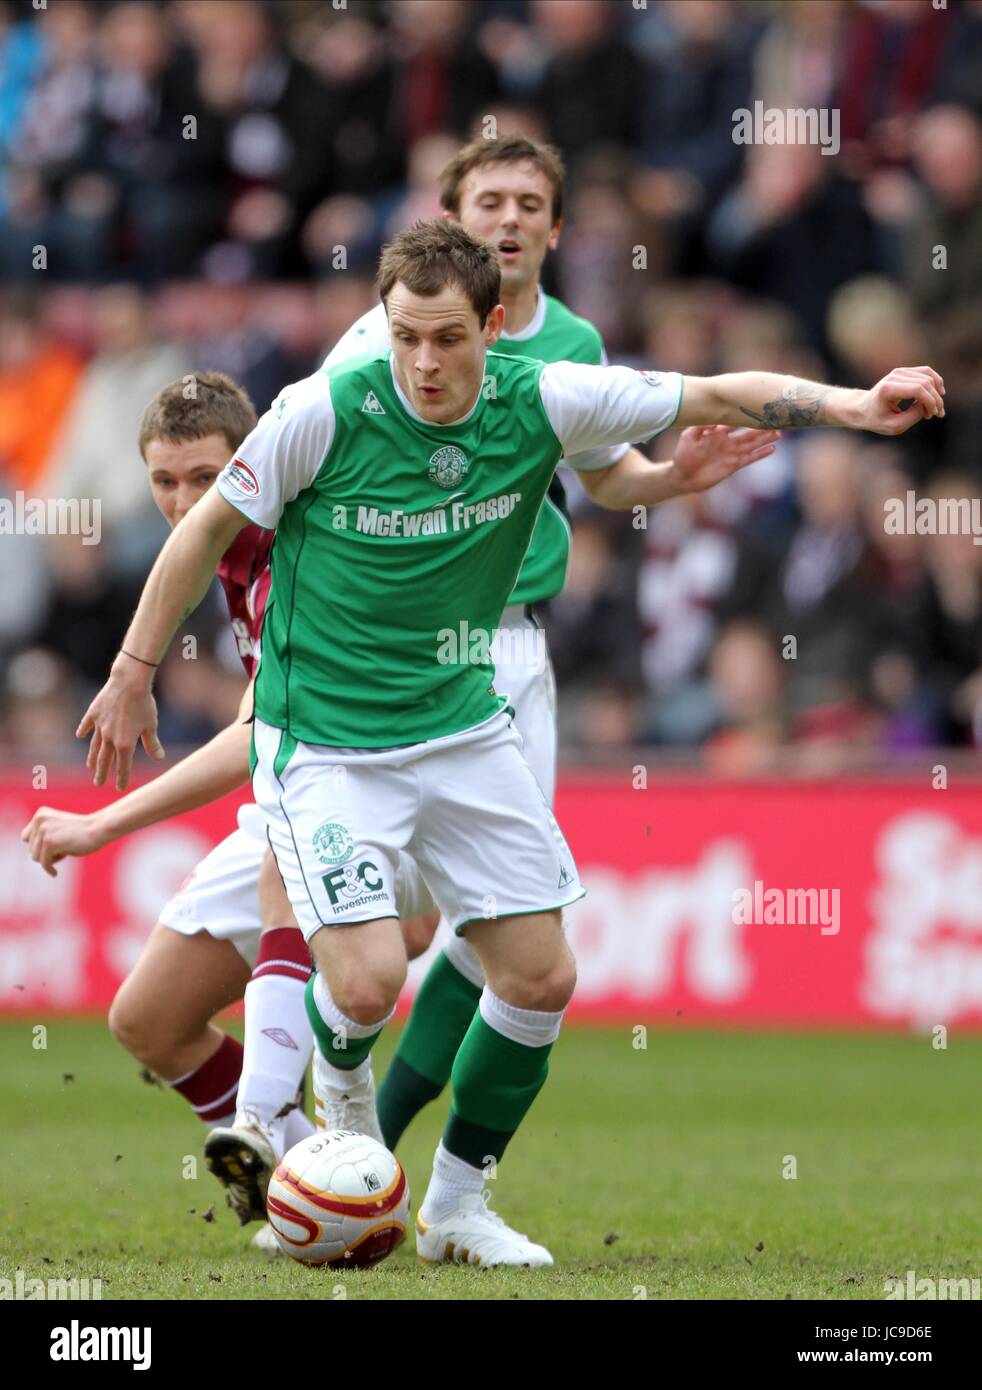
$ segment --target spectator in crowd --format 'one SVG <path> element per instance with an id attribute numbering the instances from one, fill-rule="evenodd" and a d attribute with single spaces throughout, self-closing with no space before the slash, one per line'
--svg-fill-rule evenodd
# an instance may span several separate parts
<path id="1" fill-rule="evenodd" d="M 564 737 L 584 748 L 604 748 L 633 743 L 637 729 L 637 712 L 643 687 L 638 658 L 640 643 L 631 599 L 635 581 L 637 545 L 626 545 L 615 515 L 590 506 L 577 517 L 576 537 L 564 590 L 549 603 L 546 626 L 556 678 L 566 692 L 558 710 Z"/>
<path id="2" fill-rule="evenodd" d="M 970 525 L 964 526 L 955 534 L 943 534 L 939 528 L 924 538 L 930 593 L 926 630 L 930 636 L 933 674 L 944 712 L 943 741 L 982 743 L 982 545 L 977 544 Z M 939 505 L 943 502 L 961 503 L 964 509 L 978 508 L 979 485 L 966 475 L 942 474 L 933 479 L 923 495 Z"/>
<path id="3" fill-rule="evenodd" d="M 41 56 L 33 86 L 20 103 L 19 114 L 6 142 L 9 156 L 0 229 L 0 273 L 7 281 L 28 281 L 42 268 L 61 279 L 91 279 L 99 276 L 106 261 L 115 202 L 115 190 L 89 172 L 96 102 L 98 11 L 83 0 L 66 0 L 39 11 L 36 23 Z"/>
<path id="4" fill-rule="evenodd" d="M 0 753 L 27 763 L 81 764 L 85 758 L 85 745 L 74 737 L 79 697 L 72 667 L 61 658 L 43 647 L 32 647 L 16 655 L 4 669 L 0 683 Z"/>
<path id="5" fill-rule="evenodd" d="M 333 110 L 329 126 L 319 134 L 329 145 L 332 193 L 369 199 L 381 189 L 398 184 L 404 171 L 405 152 L 401 133 L 395 126 L 393 95 L 396 79 L 398 50 L 379 27 L 355 15 L 319 6 L 308 22 L 299 25 L 292 51 L 306 58 L 328 92 Z"/>
<path id="6" fill-rule="evenodd" d="M 3 535 L 0 543 L 0 670 L 6 669 L 13 653 L 31 641 L 38 630 L 46 608 L 50 583 L 50 561 L 42 538 L 15 533 Z M 6 486 L 0 474 L 0 505 L 13 504 L 13 489 Z"/>
<path id="7" fill-rule="evenodd" d="M 488 111 L 501 94 L 495 69 L 476 41 L 472 27 L 479 10 L 470 0 L 403 0 L 389 11 L 393 25 L 392 40 L 396 56 L 395 92 L 391 133 L 409 151 L 423 137 L 445 133 L 462 141 L 476 113 Z"/>
<path id="8" fill-rule="evenodd" d="M 300 364 L 294 361 L 277 338 L 261 320 L 254 307 L 254 297 L 246 286 L 213 284 L 191 290 L 194 302 L 190 307 L 194 326 L 192 348 L 192 367 L 223 372 L 241 384 L 261 415 L 285 385 L 301 374 Z"/>
<path id="9" fill-rule="evenodd" d="M 640 242 L 640 221 L 625 192 L 626 167 L 615 150 L 581 160 L 581 176 L 575 183 L 565 216 L 568 224 L 560 239 L 555 264 L 560 296 L 570 309 L 595 324 L 610 351 L 616 353 L 630 347 L 635 310 L 644 282 L 645 249 Z"/>
<path id="10" fill-rule="evenodd" d="M 759 615 L 768 626 L 776 643 L 787 645 L 792 664 L 788 695 L 792 716 L 804 732 L 835 731 L 837 736 L 849 736 L 863 720 L 863 677 L 868 635 L 867 621 L 872 580 L 868 564 L 861 504 L 862 443 L 855 437 L 839 432 L 812 431 L 798 441 L 795 474 L 800 521 L 783 527 L 749 533 L 743 537 L 728 605 L 739 616 Z"/>
<path id="11" fill-rule="evenodd" d="M 902 230 L 903 279 L 908 284 L 917 313 L 932 320 L 945 310 L 971 299 L 982 300 L 982 118 L 962 106 L 942 105 L 923 113 L 914 124 L 912 139 L 913 165 L 918 182 L 914 189 L 912 214 Z"/>
<path id="12" fill-rule="evenodd" d="M 772 768 L 790 741 L 790 727 L 784 696 L 786 668 L 773 637 L 763 624 L 751 619 L 737 619 L 725 625 L 716 640 L 709 661 L 708 678 L 716 725 L 706 738 L 707 763 L 713 771 L 728 776 L 759 773 Z"/>
<path id="13" fill-rule="evenodd" d="M 707 235 L 711 260 L 717 272 L 749 294 L 779 301 L 792 310 L 803 325 L 811 345 L 823 351 L 826 303 L 835 288 L 876 264 L 873 227 L 856 187 L 833 172 L 834 159 L 824 155 L 818 144 L 762 145 L 749 146 L 746 170 L 739 184 L 725 197 L 709 220 Z"/>
<path id="14" fill-rule="evenodd" d="M 42 324 L 37 297 L 26 290 L 9 293 L 0 306 L 0 473 L 12 488 L 40 492 L 46 488 L 53 446 L 78 388 L 84 364 L 77 352 L 52 340 Z"/>
<path id="15" fill-rule="evenodd" d="M 887 516 L 914 486 L 912 475 L 904 469 L 904 454 L 895 443 L 879 442 L 864 448 L 861 458 L 862 494 L 861 502 L 871 581 L 865 617 L 867 635 L 864 659 L 869 697 L 880 714 L 879 744 L 896 751 L 936 743 L 941 734 L 939 701 L 929 681 L 929 587 L 925 569 L 922 537 L 887 525 Z"/>
<path id="16" fill-rule="evenodd" d="M 108 565 L 108 548 L 102 544 L 88 544 L 82 536 L 68 534 L 47 537 L 47 553 L 51 571 L 51 586 L 46 609 L 36 634 L 39 644 L 65 661 L 75 673 L 80 685 L 80 698 L 84 698 L 86 689 L 95 690 L 117 654 L 138 596 L 138 586 L 123 586 Z"/>
<path id="17" fill-rule="evenodd" d="M 963 0 L 960 4 L 951 6 L 952 13 L 946 36 L 946 45 L 931 97 L 931 102 L 950 101 L 972 108 L 982 118 L 982 22 L 982 0 Z"/>
<path id="18" fill-rule="evenodd" d="M 144 408 L 157 391 L 189 370 L 187 353 L 160 339 L 155 330 L 150 307 L 144 295 L 134 286 L 119 285 L 98 290 L 91 301 L 94 352 L 84 371 L 54 449 L 47 473 L 47 489 L 51 496 L 100 500 L 102 525 L 110 531 L 119 531 L 136 516 L 152 507 L 147 495 L 146 472 L 137 445 L 138 427 Z"/>
<path id="19" fill-rule="evenodd" d="M 548 55 L 544 70 L 529 98 L 544 114 L 552 142 L 560 147 L 573 172 L 580 156 L 599 143 L 629 147 L 634 141 L 643 85 L 643 70 L 640 60 L 618 31 L 605 0 L 533 0 L 533 21 Z"/>
<path id="20" fill-rule="evenodd" d="M 212 249 L 204 262 L 208 273 L 238 281 L 299 274 L 303 267 L 297 238 L 303 221 L 331 181 L 331 143 L 320 134 L 329 130 L 333 112 L 329 95 L 310 67 L 283 48 L 275 28 L 279 13 L 253 0 L 210 0 L 207 5 L 185 7 L 181 12 L 196 59 L 196 102 L 223 126 L 225 177 L 229 199 L 225 241 Z"/>
<path id="21" fill-rule="evenodd" d="M 218 113 L 196 95 L 191 55 L 178 47 L 177 37 L 162 6 L 143 0 L 129 0 L 108 12 L 100 30 L 91 158 L 93 169 L 117 191 L 119 240 L 115 256 L 139 278 L 154 281 L 182 275 L 197 264 L 208 244 L 220 237 L 225 203 L 222 159 L 223 123 Z"/>
<path id="22" fill-rule="evenodd" d="M 745 772 L 796 758 L 819 770 L 866 749 L 899 752 L 938 738 L 969 745 L 982 737 L 981 548 L 963 537 L 892 535 L 881 525 L 884 502 L 907 491 L 978 499 L 982 470 L 982 0 L 935 8 L 924 0 L 649 0 L 646 9 L 602 0 L 402 0 L 339 8 L 305 0 L 50 0 L 46 8 L 0 0 L 0 277 L 17 287 L 0 299 L 0 492 L 99 496 L 108 540 L 96 559 L 63 537 L 4 535 L 0 553 L 0 654 L 8 671 L 0 743 L 58 741 L 57 720 L 102 661 L 130 584 L 163 538 L 142 519 L 144 467 L 133 451 L 136 414 L 161 383 L 203 365 L 242 380 L 261 413 L 286 383 L 306 375 L 373 300 L 378 245 L 400 224 L 431 213 L 439 166 L 463 138 L 517 132 L 558 142 L 570 168 L 563 233 L 543 283 L 601 328 L 613 361 L 703 375 L 752 367 L 866 387 L 899 362 L 935 364 L 947 380 L 946 418 L 890 444 L 788 433 L 771 457 L 708 493 L 655 508 L 642 531 L 622 515 L 600 513 L 570 481 L 576 528 L 568 587 L 546 614 L 563 695 L 562 736 L 571 747 L 610 752 L 638 740 L 704 750 L 710 766 Z M 160 676 L 161 726 L 175 745 L 226 723 L 232 684 L 206 608 L 194 661 L 179 654 Z M 810 145 L 736 145 L 732 115 L 760 99 L 765 107 L 840 109 L 842 150 L 835 158 Z M 797 637 L 798 656 L 784 660 L 784 636 Z M 671 432 L 651 447 L 667 457 Z"/>
<path id="23" fill-rule="evenodd" d="M 705 217 L 736 179 L 742 164 L 742 148 L 733 142 L 734 112 L 750 104 L 754 26 L 748 25 L 734 0 L 706 0 L 693 6 L 684 0 L 670 0 L 659 12 L 665 21 L 660 32 L 662 41 L 649 56 L 649 67 L 641 87 L 638 134 L 643 168 L 634 179 L 632 191 L 637 204 L 652 223 L 651 237 L 671 247 L 671 272 L 698 273 L 703 269 L 702 230 Z"/>
<path id="24" fill-rule="evenodd" d="M 783 0 L 759 38 L 753 57 L 753 94 L 767 108 L 787 109 L 796 106 L 819 109 L 833 107 L 836 89 L 841 77 L 843 58 L 851 26 L 856 20 L 856 7 L 847 0 L 831 0 L 817 5 L 811 0 Z"/>
<path id="25" fill-rule="evenodd" d="M 952 17 L 950 8 L 921 4 L 919 0 L 869 0 L 862 6 L 855 5 L 842 64 L 842 75 L 834 104 L 840 111 L 840 129 L 844 156 L 858 175 L 878 166 L 906 158 L 911 118 L 927 104 L 941 71 Z"/>

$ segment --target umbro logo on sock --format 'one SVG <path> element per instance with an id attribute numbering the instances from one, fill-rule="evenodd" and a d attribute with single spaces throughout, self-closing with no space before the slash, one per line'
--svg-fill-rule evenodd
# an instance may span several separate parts
<path id="1" fill-rule="evenodd" d="M 276 1027 L 261 1030 L 263 1034 L 279 1045 L 294 1050 L 299 1050 L 298 1045 L 286 1029 Z"/>
<path id="2" fill-rule="evenodd" d="M 369 390 L 366 395 L 362 408 L 362 413 L 367 413 L 377 415 L 385 415 L 384 409 L 373 391 Z"/>

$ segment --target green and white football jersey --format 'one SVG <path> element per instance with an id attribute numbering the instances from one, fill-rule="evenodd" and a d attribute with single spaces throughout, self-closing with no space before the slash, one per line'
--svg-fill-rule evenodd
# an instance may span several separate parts
<path id="1" fill-rule="evenodd" d="M 527 326 L 517 334 L 502 333 L 493 350 L 497 354 L 529 357 L 550 363 L 563 360 L 606 366 L 606 358 L 600 333 L 590 322 L 575 315 L 558 300 L 540 291 L 536 312 Z M 549 485 L 510 603 L 535 604 L 557 595 L 564 586 L 570 556 L 571 528 L 563 485 L 557 473 Z M 391 345 L 385 306 L 380 303 L 353 324 L 321 365 L 326 369 L 360 354 L 386 351 Z M 585 467 L 597 468 L 613 465 L 630 446 L 623 444 L 598 452 L 599 456 L 582 462 Z M 572 467 L 582 466 L 575 460 L 565 460 Z"/>
<path id="2" fill-rule="evenodd" d="M 492 634 L 510 597 L 558 458 L 582 455 L 625 439 L 645 439 L 670 425 L 678 412 L 681 377 L 560 362 L 554 364 L 488 353 L 485 369 L 496 389 L 480 391 L 467 416 L 447 426 L 428 423 L 419 416 L 396 383 L 391 356 L 358 358 L 286 388 L 217 480 L 219 491 L 251 521 L 276 531 L 255 701 L 257 716 L 303 742 L 350 748 L 380 748 L 441 738 L 478 725 L 501 709 L 486 648 L 473 650 L 470 634 Z"/>

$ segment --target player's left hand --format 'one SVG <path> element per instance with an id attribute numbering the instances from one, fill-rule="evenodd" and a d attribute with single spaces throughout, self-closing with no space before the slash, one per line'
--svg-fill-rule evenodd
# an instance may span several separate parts
<path id="1" fill-rule="evenodd" d="M 928 366 L 912 368 L 899 368 L 892 371 L 868 391 L 860 392 L 860 405 L 858 419 L 854 427 L 881 434 L 894 436 L 901 434 L 923 419 L 944 416 L 944 383 L 940 375 Z"/>
<path id="2" fill-rule="evenodd" d="M 672 472 L 681 495 L 705 491 L 746 466 L 773 453 L 780 436 L 780 431 L 716 425 L 690 427 L 682 431 L 677 443 L 672 463 Z"/>
<path id="3" fill-rule="evenodd" d="M 27 844 L 32 859 L 40 865 L 52 878 L 57 876 L 56 863 L 67 856 L 84 856 L 102 847 L 107 841 L 93 815 L 71 813 L 42 805 L 21 832 L 21 840 Z"/>

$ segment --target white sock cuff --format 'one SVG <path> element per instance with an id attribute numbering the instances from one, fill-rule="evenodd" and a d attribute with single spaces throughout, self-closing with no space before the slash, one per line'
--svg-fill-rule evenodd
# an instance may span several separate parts
<path id="1" fill-rule="evenodd" d="M 360 1024 L 346 1017 L 333 1001 L 322 973 L 315 974 L 313 990 L 314 1000 L 321 1017 L 327 1025 L 335 1031 L 344 1030 L 346 1036 L 353 1039 L 363 1039 L 378 1033 L 393 1016 L 395 1012 L 395 1005 L 388 1014 L 378 1021 L 367 1025 Z"/>
<path id="2" fill-rule="evenodd" d="M 479 957 L 463 936 L 452 933 L 445 942 L 442 949 L 447 959 L 462 976 L 478 989 L 484 987 L 485 979 Z"/>
<path id="3" fill-rule="evenodd" d="M 558 1037 L 565 1011 L 545 1012 L 521 1009 L 504 1001 L 486 985 L 479 1000 L 479 1009 L 482 1017 L 489 1026 L 511 1040 L 528 1047 L 542 1047 L 555 1042 Z"/>
<path id="4" fill-rule="evenodd" d="M 484 1177 L 483 1169 L 475 1167 L 446 1149 L 441 1139 L 435 1152 L 433 1171 L 444 1183 L 463 1188 L 473 1188 L 478 1185 L 483 1185 Z"/>

